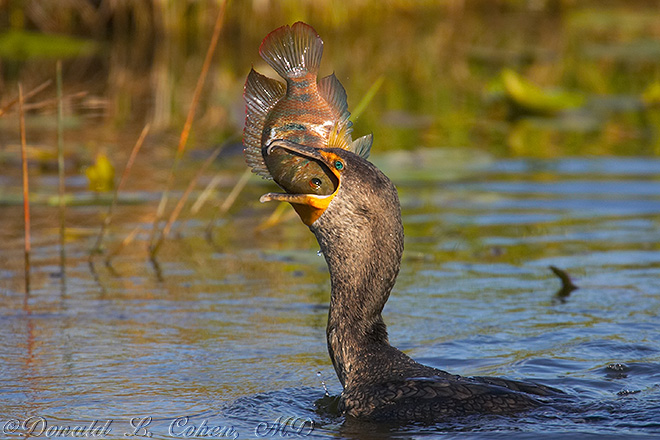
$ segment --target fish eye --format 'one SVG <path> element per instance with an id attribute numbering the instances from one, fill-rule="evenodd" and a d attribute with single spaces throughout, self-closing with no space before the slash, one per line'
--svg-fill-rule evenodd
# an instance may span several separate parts
<path id="1" fill-rule="evenodd" d="M 315 178 L 310 179 L 309 183 L 311 187 L 315 189 L 319 189 L 321 187 L 322 183 L 321 179 L 315 177 Z"/>
<path id="2" fill-rule="evenodd" d="M 336 169 L 341 171 L 344 167 L 344 163 L 339 160 L 336 160 L 334 163 L 334 165 Z"/>

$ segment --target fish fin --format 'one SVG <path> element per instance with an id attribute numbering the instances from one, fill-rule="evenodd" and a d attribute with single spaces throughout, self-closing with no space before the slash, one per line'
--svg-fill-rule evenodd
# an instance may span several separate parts
<path id="1" fill-rule="evenodd" d="M 302 76 L 308 73 L 317 73 L 319 69 L 323 50 L 323 41 L 312 27 L 302 22 L 297 22 L 291 26 L 285 25 L 273 31 L 265 37 L 260 47 L 259 52 L 263 59 L 283 78 L 292 78 Z"/>
<path id="2" fill-rule="evenodd" d="M 267 115 L 277 102 L 284 96 L 286 89 L 284 84 L 260 74 L 253 69 L 251 69 L 246 81 L 244 89 L 244 97 L 246 104 L 246 116 L 243 136 L 244 152 L 247 164 L 251 167 L 254 172 L 265 178 L 271 179 L 272 178 L 265 164 L 261 150 L 261 139 L 264 126 Z"/>
<path id="3" fill-rule="evenodd" d="M 334 73 L 321 79 L 318 84 L 318 89 L 319 93 L 338 115 L 340 120 L 347 119 L 351 116 L 348 111 L 347 94 L 343 86 L 334 74 Z"/>
<path id="4" fill-rule="evenodd" d="M 351 150 L 351 142 L 352 142 L 350 134 L 352 130 L 352 122 L 347 119 L 342 121 L 337 121 L 331 130 L 328 136 L 327 144 L 327 148 L 340 148 L 346 150 Z"/>
<path id="5" fill-rule="evenodd" d="M 373 134 L 369 134 L 359 138 L 352 142 L 350 149 L 353 152 L 364 159 L 368 159 L 373 142 Z"/>
<path id="6" fill-rule="evenodd" d="M 319 93 L 333 110 L 336 113 L 337 121 L 329 136 L 328 143 L 328 147 L 335 148 L 349 149 L 352 141 L 351 135 L 352 131 L 352 123 L 349 119 L 351 114 L 348 110 L 347 95 L 345 89 L 335 75 L 333 74 L 321 79 L 318 84 L 318 89 Z"/>

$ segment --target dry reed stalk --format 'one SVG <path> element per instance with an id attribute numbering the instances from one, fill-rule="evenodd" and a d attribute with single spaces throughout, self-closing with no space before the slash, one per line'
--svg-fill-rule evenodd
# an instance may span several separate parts
<path id="1" fill-rule="evenodd" d="M 21 143 L 21 150 L 23 186 L 24 216 L 25 238 L 24 252 L 25 264 L 25 291 L 27 296 L 30 290 L 30 254 L 31 250 L 30 229 L 30 215 L 29 194 L 28 171 L 25 122 L 24 107 L 24 100 L 22 87 L 21 83 L 18 84 L 19 94 L 18 100 L 19 106 L 19 124 Z"/>
<path id="2" fill-rule="evenodd" d="M 130 154 L 129 158 L 121 176 L 119 183 L 115 189 L 112 201 L 107 214 L 102 224 L 95 244 L 90 251 L 90 259 L 93 254 L 101 251 L 101 247 L 105 232 L 110 225 L 112 220 L 113 213 L 118 201 L 118 196 L 132 167 L 136 157 L 143 144 L 146 137 L 150 129 L 150 124 L 146 124 L 143 129 Z"/>
<path id="3" fill-rule="evenodd" d="M 161 234 L 153 247 L 153 253 L 156 253 L 163 241 L 168 236 L 173 224 L 176 220 L 181 212 L 193 189 L 196 185 L 200 177 L 217 157 L 226 144 L 223 144 L 215 149 L 211 155 L 206 160 L 191 180 L 182 197 L 180 198 L 170 216 Z"/>
<path id="4" fill-rule="evenodd" d="M 45 89 L 53 82 L 50 78 L 26 94 L 23 98 L 23 100 L 29 99 Z M 4 106 L 5 107 L 0 108 L 0 117 L 7 113 L 15 104 L 19 102 L 19 98 L 15 98 Z"/>
<path id="5" fill-rule="evenodd" d="M 25 105 L 25 111 L 33 111 L 45 109 L 55 107 L 59 104 L 57 98 L 54 99 L 46 99 L 42 101 L 30 104 Z M 80 91 L 82 92 L 77 92 L 66 96 L 66 99 L 73 100 L 71 99 L 81 98 L 89 94 L 89 91 Z"/>
<path id="6" fill-rule="evenodd" d="M 60 240 L 60 267 L 62 280 L 64 280 L 66 263 L 65 246 L 65 173 L 63 138 L 63 95 L 62 72 L 62 64 L 59 59 L 56 64 L 56 83 L 57 105 L 57 146 L 58 168 L 58 190 L 59 202 L 60 232 L 59 236 Z"/>
<path id="7" fill-rule="evenodd" d="M 230 209 L 242 190 L 243 190 L 252 174 L 251 169 L 246 169 L 230 193 L 225 200 L 220 206 L 218 210 L 219 214 L 223 214 Z"/>
<path id="8" fill-rule="evenodd" d="M 197 198 L 190 210 L 191 215 L 196 215 L 204 204 L 208 199 L 215 188 L 219 185 L 222 180 L 222 176 L 220 174 L 216 174 L 207 185 Z"/>
<path id="9" fill-rule="evenodd" d="M 240 193 L 246 185 L 252 173 L 251 169 L 247 168 L 241 176 L 227 197 L 224 201 L 218 208 L 216 212 L 209 223 L 206 230 L 206 235 L 209 240 L 212 235 L 212 229 L 217 217 L 225 213 L 233 204 L 237 198 Z"/>
<path id="10" fill-rule="evenodd" d="M 138 226 L 125 237 L 122 241 L 119 246 L 118 246 L 112 251 L 107 254 L 105 261 L 105 265 L 109 267 L 111 264 L 111 259 L 117 255 L 128 245 L 132 242 L 139 231 L 141 226 Z"/>
<path id="11" fill-rule="evenodd" d="M 268 229 L 295 217 L 295 210 L 288 210 L 288 203 L 283 202 L 279 203 L 277 207 L 269 217 L 256 228 L 257 231 L 262 231 Z"/>
<path id="12" fill-rule="evenodd" d="M 192 125 L 195 113 L 211 63 L 220 34 L 224 20 L 226 0 L 223 0 L 220 5 L 220 9 L 217 16 L 212 37 L 205 58 L 194 92 L 193 98 L 182 130 L 173 165 L 169 173 L 165 189 L 159 203 L 154 221 L 150 238 L 150 252 L 152 259 L 157 252 L 158 247 L 154 245 L 154 241 L 157 231 L 158 226 L 164 214 L 165 208 L 167 204 L 170 190 L 173 184 L 175 174 L 185 149 Z M 158 245 L 162 241 L 163 231 L 158 240 Z"/>

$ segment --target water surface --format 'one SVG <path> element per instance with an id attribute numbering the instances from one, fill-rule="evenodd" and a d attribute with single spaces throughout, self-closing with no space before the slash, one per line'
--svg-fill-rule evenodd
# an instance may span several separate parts
<path id="1" fill-rule="evenodd" d="M 140 220 L 141 207 L 122 207 L 108 246 L 115 245 L 138 224 L 145 228 L 144 236 L 105 267 L 102 257 L 87 263 L 90 236 L 67 240 L 65 275 L 61 273 L 57 228 L 40 227 L 58 213 L 56 208 L 35 208 L 32 289 L 27 297 L 22 288 L 22 256 L 19 238 L 4 231 L 2 240 L 13 245 L 2 253 L 2 394 L 2 424 L 10 431 L 13 420 L 41 417 L 53 426 L 111 422 L 113 436 L 146 429 L 156 438 L 184 437 L 206 427 L 215 427 L 216 436 L 256 437 L 278 435 L 276 420 L 299 428 L 313 421 L 312 437 L 354 438 L 369 433 L 376 438 L 414 438 L 471 431 L 490 438 L 497 433 L 508 438 L 556 436 L 569 432 L 626 438 L 660 435 L 660 280 L 660 186 L 660 161 L 646 158 L 578 158 L 555 160 L 490 159 L 462 173 L 462 178 L 429 182 L 391 172 L 400 190 L 407 245 L 399 279 L 384 313 L 393 343 L 421 362 L 462 375 L 491 375 L 533 380 L 565 390 L 570 399 L 516 417 L 476 417 L 442 422 L 435 426 L 381 427 L 366 426 L 318 411 L 316 401 L 324 397 L 323 381 L 332 396 L 341 392 L 325 348 L 325 325 L 330 288 L 325 263 L 310 232 L 295 218 L 259 233 L 254 230 L 275 206 L 257 204 L 258 195 L 268 188 L 256 178 L 240 198 L 235 213 L 215 226 L 213 243 L 204 240 L 205 219 L 182 221 L 176 239 L 168 241 L 154 264 L 145 259 L 143 252 L 149 224 Z M 556 296 L 560 283 L 547 266 L 564 268 L 580 288 L 565 297 Z M 68 208 L 69 222 L 79 224 L 99 209 Z M 8 216 L 21 214 L 18 206 L 3 209 Z"/>
<path id="2" fill-rule="evenodd" d="M 0 46 L 0 430 L 0 437 L 66 437 L 87 430 L 88 437 L 125 438 L 125 434 L 155 438 L 215 437 L 408 438 L 651 438 L 660 436 L 660 119 L 658 96 L 660 32 L 657 1 L 558 1 L 417 2 L 352 1 L 228 2 L 219 41 L 180 166 L 176 170 L 170 199 L 177 201 L 216 145 L 228 146 L 193 187 L 192 196 L 154 261 L 147 252 L 154 213 L 166 183 L 218 12 L 219 2 L 113 2 L 63 2 L 38 10 L 24 2 L 0 2 L 0 24 L 25 40 Z M 537 381 L 566 391 L 566 398 L 514 417 L 475 416 L 424 426 L 363 425 L 320 410 L 342 391 L 326 352 L 325 331 L 329 293 L 327 269 L 313 236 L 289 209 L 275 226 L 263 228 L 277 205 L 258 203 L 259 196 L 276 188 L 253 176 L 227 213 L 215 214 L 245 169 L 239 140 L 244 118 L 243 85 L 251 66 L 267 73 L 258 55 L 259 43 L 273 28 L 299 20 L 310 22 L 325 40 L 322 76 L 334 72 L 347 90 L 351 111 L 371 91 L 375 96 L 355 122 L 355 136 L 374 132 L 373 160 L 399 187 L 407 242 L 400 275 L 384 314 L 392 343 L 421 362 L 462 375 L 493 375 Z M 103 151 L 115 166 L 117 179 L 141 130 L 148 122 L 152 129 L 131 170 L 100 254 L 88 260 L 111 196 L 90 192 L 84 170 Z M 94 43 L 92 52 L 63 57 L 65 190 L 74 203 L 65 207 L 65 235 L 60 239 L 60 213 L 53 198 L 57 194 L 55 61 L 43 55 L 43 41 L 60 46 L 53 32 Z M 25 102 L 32 211 L 32 249 L 29 293 L 25 288 L 19 118 L 15 103 L 19 81 L 27 93 L 47 81 L 51 84 Z M 515 104 L 503 93 L 502 72 L 512 71 L 547 94 L 557 90 L 580 96 L 580 107 L 539 113 L 531 98 Z M 567 271 L 579 289 L 566 294 L 549 266 Z M 220 182 L 198 213 L 189 209 L 207 183 Z M 134 239 L 106 265 L 104 261 L 129 236 Z"/>

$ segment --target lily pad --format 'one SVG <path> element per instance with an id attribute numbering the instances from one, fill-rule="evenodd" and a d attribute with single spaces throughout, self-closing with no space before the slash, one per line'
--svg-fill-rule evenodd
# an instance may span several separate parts
<path id="1" fill-rule="evenodd" d="M 99 153 L 96 158 L 95 163 L 85 169 L 85 173 L 89 181 L 89 188 L 94 191 L 99 192 L 106 192 L 114 190 L 114 184 L 115 170 L 113 165 L 105 154 Z"/>
<path id="2" fill-rule="evenodd" d="M 64 35 L 50 34 L 46 34 L 22 30 L 12 30 L 0 34 L 0 58 L 5 59 L 19 60 L 19 61 L 36 58 L 64 59 L 93 54 L 97 49 L 97 44 L 91 40 L 87 40 Z"/>
<path id="3" fill-rule="evenodd" d="M 521 111 L 525 113 L 545 115 L 553 115 L 565 110 L 579 107 L 583 105 L 585 100 L 584 96 L 578 94 L 560 90 L 545 90 L 526 79 L 511 69 L 503 69 L 501 76 L 507 98 Z"/>
<path id="4" fill-rule="evenodd" d="M 660 81 L 656 81 L 648 86 L 642 95 L 642 100 L 647 106 L 652 107 L 660 107 Z"/>

